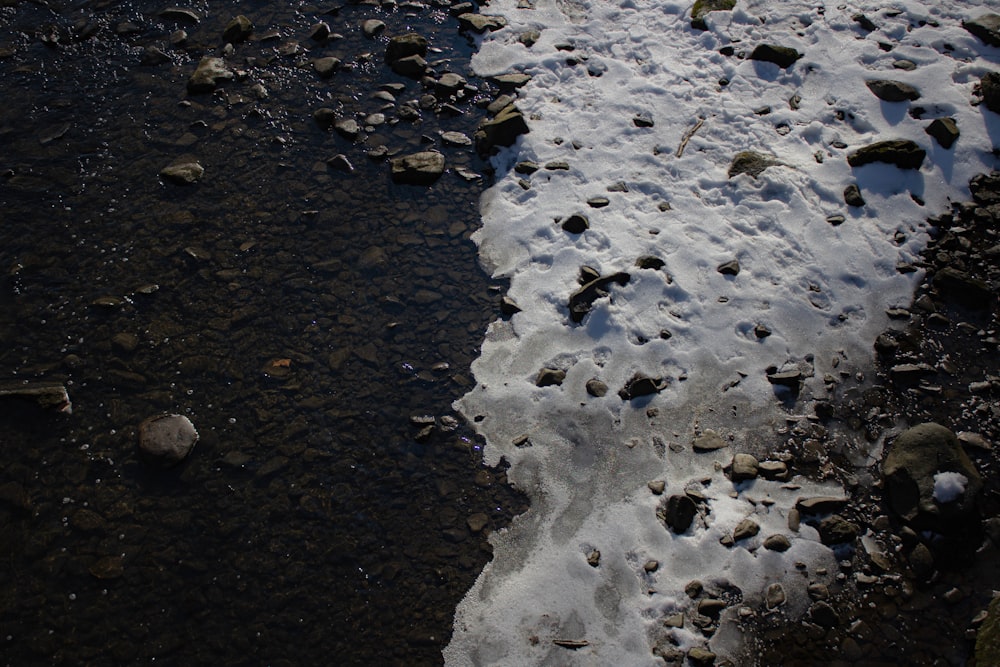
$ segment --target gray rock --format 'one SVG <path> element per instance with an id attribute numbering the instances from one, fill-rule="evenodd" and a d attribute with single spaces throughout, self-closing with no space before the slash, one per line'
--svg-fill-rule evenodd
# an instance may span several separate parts
<path id="1" fill-rule="evenodd" d="M 435 182 L 445 170 L 445 158 L 441 153 L 434 151 L 426 151 L 391 159 L 391 172 L 393 181 L 397 183 L 416 185 L 429 185 Z"/>
<path id="2" fill-rule="evenodd" d="M 881 162 L 895 165 L 903 169 L 919 169 L 926 155 L 926 151 L 913 141 L 899 139 L 879 142 L 863 147 L 848 155 L 847 162 L 852 167 L 858 167 L 877 162 Z"/>
<path id="3" fill-rule="evenodd" d="M 139 425 L 139 452 L 150 462 L 166 467 L 170 467 L 179 463 L 188 456 L 198 440 L 198 434 L 190 419 L 181 415 L 171 414 L 154 416 L 146 419 Z"/>
<path id="4" fill-rule="evenodd" d="M 750 55 L 750 59 L 760 61 L 769 62 L 778 65 L 781 69 L 786 69 L 796 62 L 802 55 L 796 49 L 784 46 L 769 44 L 759 44 Z"/>
<path id="5" fill-rule="evenodd" d="M 866 81 L 866 85 L 872 93 L 881 100 L 891 102 L 899 102 L 919 99 L 920 95 L 919 91 L 911 85 L 899 81 L 879 79 Z"/>
<path id="6" fill-rule="evenodd" d="M 467 13 L 457 16 L 461 30 L 470 30 L 478 34 L 481 34 L 487 31 L 496 31 L 508 25 L 506 19 L 500 16 L 491 16 L 474 13 Z"/>
<path id="7" fill-rule="evenodd" d="M 696 0 L 691 10 L 691 27 L 698 30 L 708 30 L 706 19 L 709 13 L 716 11 L 730 11 L 736 6 L 736 0 Z"/>
<path id="8" fill-rule="evenodd" d="M 333 125 L 334 130 L 339 134 L 350 141 L 354 141 L 360 132 L 360 126 L 356 120 L 349 118 L 342 118 L 335 121 Z"/>
<path id="9" fill-rule="evenodd" d="M 844 190 L 844 199 L 846 204 L 853 207 L 860 207 L 864 206 L 866 202 L 864 200 L 859 187 L 855 182 L 847 186 Z"/>
<path id="10" fill-rule="evenodd" d="M 189 185 L 194 183 L 200 179 L 203 175 L 205 170 L 198 162 L 192 161 L 173 164 L 161 170 L 160 176 L 166 181 L 181 185 Z"/>
<path id="11" fill-rule="evenodd" d="M 238 15 L 231 20 L 227 25 L 223 33 L 223 40 L 228 43 L 238 43 L 244 41 L 249 37 L 253 30 L 253 25 L 249 18 L 244 15 Z"/>
<path id="12" fill-rule="evenodd" d="M 734 455 L 731 465 L 731 470 L 730 477 L 733 482 L 738 482 L 746 480 L 755 479 L 758 474 L 759 464 L 756 458 L 750 454 L 742 453 L 738 453 Z"/>
<path id="13" fill-rule="evenodd" d="M 715 663 L 717 656 L 711 651 L 701 647 L 692 647 L 687 654 L 687 658 L 694 667 L 712 667 Z"/>
<path id="14" fill-rule="evenodd" d="M 737 259 L 733 259 L 717 266 L 717 272 L 723 275 L 734 276 L 738 275 L 740 271 L 740 266 Z"/>
<path id="15" fill-rule="evenodd" d="M 566 376 L 566 372 L 560 369 L 546 368 L 542 368 L 537 375 L 535 383 L 537 387 L 558 386 L 562 384 Z"/>
<path id="16" fill-rule="evenodd" d="M 772 166 L 777 166 L 783 164 L 771 156 L 751 151 L 742 151 L 735 156 L 732 161 L 728 171 L 729 179 L 741 174 L 747 174 L 755 178 L 766 169 Z"/>
<path id="17" fill-rule="evenodd" d="M 596 299 L 609 295 L 608 289 L 612 283 L 622 286 L 626 285 L 630 280 L 630 274 L 623 272 L 598 277 L 584 284 L 570 296 L 568 304 L 571 322 L 581 323 L 586 314 L 590 312 Z"/>
<path id="18" fill-rule="evenodd" d="M 948 150 L 961 135 L 956 122 L 953 118 L 946 117 L 936 119 L 926 128 L 925 132 L 936 140 L 939 145 Z"/>
<path id="19" fill-rule="evenodd" d="M 884 490 L 891 510 L 916 530 L 932 530 L 945 534 L 952 534 L 964 530 L 978 520 L 978 498 L 983 486 L 980 475 L 962 448 L 955 434 L 943 426 L 933 423 L 926 423 L 911 428 L 899 435 L 893 442 L 883 462 Z M 964 492 L 952 502 L 942 503 L 935 499 L 935 476 L 945 472 L 959 473 L 967 480 Z"/>
<path id="20" fill-rule="evenodd" d="M 211 93 L 221 84 L 234 78 L 234 73 L 226 67 L 222 58 L 206 56 L 201 58 L 194 72 L 188 80 L 187 89 L 189 93 L 194 94 Z"/>
<path id="21" fill-rule="evenodd" d="M 992 13 L 986 13 L 973 20 L 967 21 L 963 21 L 962 26 L 969 32 L 987 44 L 996 47 L 1000 47 L 1000 15 Z"/>
<path id="22" fill-rule="evenodd" d="M 331 31 L 329 26 L 326 22 L 320 21 L 311 26 L 308 32 L 308 36 L 312 41 L 322 42 L 326 41 L 331 35 Z"/>
<path id="23" fill-rule="evenodd" d="M 385 55 L 385 61 L 390 64 L 403 58 L 416 55 L 423 57 L 427 54 L 428 43 L 426 39 L 417 33 L 408 33 L 391 38 L 387 45 Z"/>
<path id="24" fill-rule="evenodd" d="M 595 378 L 589 379 L 586 384 L 586 390 L 589 395 L 600 398 L 606 395 L 608 390 L 607 384 Z"/>
<path id="25" fill-rule="evenodd" d="M 802 372 L 798 370 L 791 370 L 789 371 L 776 371 L 767 373 L 766 377 L 772 385 L 782 386 L 796 391 L 800 389 L 803 379 Z"/>
<path id="26" fill-rule="evenodd" d="M 325 107 L 317 109 L 313 112 L 312 116 L 317 125 L 324 129 L 329 129 L 338 118 L 337 113 L 334 109 Z"/>
<path id="27" fill-rule="evenodd" d="M 800 498 L 796 502 L 796 509 L 805 514 L 829 514 L 845 507 L 849 501 L 848 497 L 832 496 L 822 496 L 818 497 Z"/>
<path id="28" fill-rule="evenodd" d="M 354 171 L 354 166 L 344 154 L 338 154 L 326 160 L 327 165 L 333 169 L 347 173 L 350 173 Z"/>
<path id="29" fill-rule="evenodd" d="M 384 22 L 378 19 L 368 19 L 363 21 L 361 25 L 362 32 L 366 38 L 373 38 L 385 29 L 386 25 Z"/>
<path id="30" fill-rule="evenodd" d="M 435 83 L 435 92 L 440 96 L 448 97 L 455 94 L 461 90 L 467 85 L 467 81 L 463 77 L 456 73 L 449 72 L 442 75 Z"/>

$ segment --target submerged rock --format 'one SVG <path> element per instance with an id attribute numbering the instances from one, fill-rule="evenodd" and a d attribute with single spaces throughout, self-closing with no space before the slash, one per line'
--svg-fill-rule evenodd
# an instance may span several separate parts
<path id="1" fill-rule="evenodd" d="M 926 151 L 913 141 L 898 139 L 879 142 L 863 147 L 848 155 L 847 162 L 852 167 L 858 167 L 877 162 L 892 164 L 903 169 L 919 169 L 926 155 Z"/>
<path id="2" fill-rule="evenodd" d="M 223 33 L 223 38 L 225 42 L 232 43 L 236 43 L 244 41 L 249 37 L 253 30 L 253 25 L 249 18 L 244 15 L 238 15 L 232 19 L 226 27 Z"/>
<path id="3" fill-rule="evenodd" d="M 149 417 L 139 425 L 139 453 L 149 461 L 163 467 L 170 467 L 179 463 L 188 456 L 198 440 L 199 436 L 192 422 L 185 416 L 173 414 Z"/>
<path id="4" fill-rule="evenodd" d="M 425 151 L 396 158 L 391 160 L 391 172 L 393 181 L 400 184 L 423 185 L 433 184 L 445 170 L 445 157 L 437 151 Z"/>
<path id="5" fill-rule="evenodd" d="M 212 93 L 221 84 L 234 78 L 234 73 L 226 67 L 222 58 L 206 56 L 202 58 L 187 83 L 187 89 L 190 94 Z"/>

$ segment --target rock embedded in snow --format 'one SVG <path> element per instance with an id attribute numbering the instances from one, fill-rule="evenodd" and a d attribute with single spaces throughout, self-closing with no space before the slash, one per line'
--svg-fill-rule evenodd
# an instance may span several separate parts
<path id="1" fill-rule="evenodd" d="M 686 493 L 669 496 L 658 512 L 661 519 L 674 533 L 685 533 L 691 525 L 697 513 L 697 507 L 694 501 Z"/>
<path id="2" fill-rule="evenodd" d="M 857 536 L 859 532 L 858 526 L 839 515 L 835 514 L 825 518 L 818 524 L 818 530 L 822 543 L 826 545 L 834 545 L 852 542 Z"/>
<path id="3" fill-rule="evenodd" d="M 731 465 L 730 479 L 735 483 L 742 481 L 755 479 L 758 475 L 759 465 L 758 460 L 754 456 L 744 453 L 738 453 L 734 455 Z"/>
<path id="4" fill-rule="evenodd" d="M 691 27 L 695 29 L 704 31 L 708 30 L 707 19 L 709 13 L 719 11 L 730 11 L 736 6 L 736 0 L 696 0 L 691 10 Z"/>
<path id="5" fill-rule="evenodd" d="M 704 433 L 694 438 L 692 442 L 693 451 L 701 453 L 718 450 L 728 446 L 728 442 L 713 430 L 706 430 Z"/>
<path id="6" fill-rule="evenodd" d="M 875 96 L 884 101 L 892 102 L 913 101 L 920 98 L 920 93 L 914 86 L 901 82 L 893 80 L 878 79 L 866 81 L 866 85 Z"/>
<path id="7" fill-rule="evenodd" d="M 935 139 L 939 145 L 946 149 L 950 149 L 960 136 L 960 132 L 954 119 L 949 117 L 935 119 L 926 129 L 926 133 Z"/>
<path id="8" fill-rule="evenodd" d="M 183 415 L 170 414 L 154 416 L 146 419 L 139 425 L 139 453 L 149 461 L 163 467 L 171 467 L 181 462 L 188 456 L 198 440 L 199 436 L 192 422 Z"/>
<path id="9" fill-rule="evenodd" d="M 920 169 L 927 152 L 912 140 L 896 139 L 874 143 L 861 148 L 848 155 L 847 162 L 852 167 L 858 167 L 878 162 L 894 165 L 903 169 Z"/>
<path id="10" fill-rule="evenodd" d="M 772 583 L 766 590 L 765 599 L 766 607 L 769 609 L 773 609 L 782 605 L 786 602 L 786 595 L 784 589 L 780 583 Z"/>
<path id="11" fill-rule="evenodd" d="M 750 59 L 753 60 L 772 63 L 783 69 L 787 69 L 803 56 L 794 48 L 785 46 L 770 44 L 760 44 L 751 52 Z"/>
<path id="12" fill-rule="evenodd" d="M 759 533 L 760 529 L 759 524 L 750 518 L 745 518 L 736 527 L 733 532 L 733 539 L 735 543 L 748 538 L 755 536 Z"/>
<path id="13" fill-rule="evenodd" d="M 861 194 L 859 186 L 855 183 L 852 183 L 845 187 L 843 195 L 846 204 L 853 207 L 862 207 L 866 203 Z"/>
<path id="14" fill-rule="evenodd" d="M 763 544 L 764 548 L 771 551 L 784 552 L 791 548 L 790 540 L 784 535 L 780 534 L 773 534 L 764 539 Z"/>
<path id="15" fill-rule="evenodd" d="M 391 159 L 391 171 L 392 179 L 395 183 L 414 185 L 431 185 L 443 174 L 445 167 L 445 157 L 437 151 L 426 151 Z"/>
<path id="16" fill-rule="evenodd" d="M 536 376 L 535 384 L 539 387 L 554 386 L 560 386 L 565 379 L 566 373 L 564 370 L 551 368 L 542 368 Z"/>
<path id="17" fill-rule="evenodd" d="M 992 13 L 986 13 L 972 20 L 962 22 L 962 26 L 969 32 L 987 44 L 996 47 L 1000 47 L 1000 15 Z"/>
<path id="18" fill-rule="evenodd" d="M 983 104 L 986 108 L 995 113 L 1000 114 L 1000 72 L 988 72 L 981 76 L 980 85 L 983 100 Z"/>
<path id="19" fill-rule="evenodd" d="M 461 30 L 468 30 L 478 34 L 499 30 L 507 25 L 506 19 L 500 16 L 485 15 L 474 13 L 467 13 L 457 16 Z"/>
<path id="20" fill-rule="evenodd" d="M 572 234 L 581 234 L 590 227 L 589 219 L 584 214 L 576 213 L 569 216 L 561 222 L 561 228 L 565 231 Z"/>
<path id="21" fill-rule="evenodd" d="M 728 171 L 729 179 L 741 174 L 747 174 L 755 178 L 761 174 L 767 168 L 783 164 L 775 158 L 771 156 L 751 151 L 742 151 L 733 158 Z"/>
<path id="22" fill-rule="evenodd" d="M 740 265 L 738 259 L 733 259 L 719 265 L 717 268 L 718 273 L 723 275 L 734 276 L 734 277 L 738 275 L 740 271 Z"/>
<path id="23" fill-rule="evenodd" d="M 618 392 L 622 400 L 629 400 L 658 393 L 667 387 L 667 383 L 663 378 L 657 377 L 653 377 L 640 373 L 636 373 L 627 381 L 622 389 Z"/>
<path id="24" fill-rule="evenodd" d="M 477 150 L 483 156 L 488 155 L 498 148 L 513 145 L 519 136 L 530 131 L 523 115 L 514 104 L 510 104 L 492 118 L 481 123 L 475 135 Z M 517 173 L 532 173 L 523 171 Z"/>
<path id="25" fill-rule="evenodd" d="M 622 286 L 627 285 L 631 278 L 630 274 L 622 271 L 614 274 L 598 277 L 583 285 L 570 296 L 568 304 L 571 322 L 581 323 L 586 314 L 592 310 L 594 300 L 610 295 L 608 289 L 613 283 Z"/>
<path id="26" fill-rule="evenodd" d="M 608 389 L 608 385 L 596 378 L 593 378 L 588 380 L 585 387 L 588 394 L 594 397 L 600 398 L 606 396 Z"/>

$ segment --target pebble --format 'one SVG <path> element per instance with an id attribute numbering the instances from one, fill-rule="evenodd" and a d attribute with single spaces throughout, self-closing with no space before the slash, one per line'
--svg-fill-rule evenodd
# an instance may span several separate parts
<path id="1" fill-rule="evenodd" d="M 139 425 L 139 450 L 148 460 L 164 467 L 170 467 L 183 461 L 190 453 L 198 440 L 199 436 L 192 422 L 183 415 L 169 414 L 149 417 Z"/>

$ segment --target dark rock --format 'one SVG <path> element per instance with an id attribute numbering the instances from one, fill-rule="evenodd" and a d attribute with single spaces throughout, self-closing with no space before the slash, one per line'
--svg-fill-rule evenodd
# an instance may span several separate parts
<path id="1" fill-rule="evenodd" d="M 730 11 L 736 6 L 736 0 L 696 0 L 691 10 L 691 27 L 698 30 L 708 30 L 706 19 L 709 13 L 715 11 Z"/>
<path id="2" fill-rule="evenodd" d="M 683 533 L 690 527 L 697 512 L 697 507 L 694 501 L 688 496 L 683 494 L 669 496 L 664 506 L 658 513 L 666 525 L 675 533 Z"/>
<path id="3" fill-rule="evenodd" d="M 146 460 L 164 467 L 170 467 L 184 460 L 195 446 L 199 436 L 190 420 L 182 415 L 171 414 L 151 417 L 143 421 L 139 427 L 139 451 Z"/>
<path id="4" fill-rule="evenodd" d="M 731 467 L 730 478 L 734 483 L 746 480 L 755 479 L 758 474 L 759 464 L 756 458 L 750 454 L 742 453 L 735 454 L 731 463 Z"/>
<path id="5" fill-rule="evenodd" d="M 996 204 L 1000 204 L 1000 171 L 994 171 L 989 174 L 980 174 L 972 178 L 969 183 L 972 196 L 975 202 L 983 206 Z"/>
<path id="6" fill-rule="evenodd" d="M 608 390 L 607 384 L 595 378 L 589 379 L 586 384 L 586 390 L 589 395 L 600 398 L 606 395 Z"/>
<path id="7" fill-rule="evenodd" d="M 844 190 L 844 199 L 846 204 L 853 207 L 862 207 L 866 203 L 861 194 L 859 186 L 855 183 L 851 183 Z"/>
<path id="8" fill-rule="evenodd" d="M 988 283 L 951 267 L 944 267 L 935 274 L 933 280 L 934 287 L 942 292 L 947 293 L 969 307 L 985 309 L 991 308 L 996 299 L 996 294 Z"/>
<path id="9" fill-rule="evenodd" d="M 312 41 L 322 42 L 326 41 L 331 35 L 330 25 L 325 22 L 321 21 L 314 24 L 309 28 L 308 36 Z"/>
<path id="10" fill-rule="evenodd" d="M 891 510 L 916 530 L 933 530 L 946 534 L 962 531 L 978 520 L 978 498 L 983 486 L 980 475 L 962 448 L 955 434 L 943 426 L 933 423 L 926 423 L 911 428 L 899 435 L 893 442 L 883 462 L 882 468 L 885 482 L 885 492 Z M 964 492 L 951 502 L 939 502 L 935 497 L 936 476 L 940 473 L 958 473 L 967 479 Z"/>
<path id="11" fill-rule="evenodd" d="M 940 146 L 946 149 L 950 149 L 954 142 L 959 138 L 960 134 L 957 124 L 953 118 L 937 118 L 925 129 L 926 133 L 934 138 Z"/>
<path id="12" fill-rule="evenodd" d="M 636 127 L 645 128 L 654 127 L 654 122 L 652 117 L 647 114 L 637 114 L 633 119 L 633 123 Z"/>
<path id="13" fill-rule="evenodd" d="M 856 23 L 863 29 L 868 32 L 872 32 L 878 29 L 877 28 L 876 24 L 863 14 L 859 13 L 852 16 L 852 20 Z"/>
<path id="14" fill-rule="evenodd" d="M 588 205 L 593 208 L 602 208 L 607 206 L 610 204 L 610 200 L 606 197 L 596 196 L 598 197 L 592 197 L 587 200 Z"/>
<path id="15" fill-rule="evenodd" d="M 928 365 L 923 363 L 919 364 L 905 363 L 896 365 L 890 368 L 889 372 L 890 378 L 895 385 L 908 386 L 916 384 L 924 377 L 933 373 L 934 369 Z"/>
<path id="16" fill-rule="evenodd" d="M 170 56 L 157 47 L 153 46 L 150 46 L 145 48 L 141 57 L 140 58 L 140 64 L 146 66 L 153 66 L 166 63 L 171 61 Z"/>
<path id="17" fill-rule="evenodd" d="M 189 93 L 194 94 L 211 93 L 221 84 L 234 78 L 234 74 L 231 70 L 227 69 L 223 60 L 217 57 L 206 56 L 201 58 L 194 72 L 188 80 L 187 89 Z"/>
<path id="18" fill-rule="evenodd" d="M 1000 47 L 1000 15 L 990 13 L 986 13 L 973 20 L 962 22 L 963 27 L 969 32 L 987 44 L 996 47 Z"/>
<path id="19" fill-rule="evenodd" d="M 427 62 L 421 55 L 411 55 L 395 60 L 391 64 L 391 69 L 398 74 L 411 78 L 421 78 L 427 71 Z"/>
<path id="20" fill-rule="evenodd" d="M 759 533 L 760 528 L 758 524 L 750 518 L 746 518 L 739 523 L 734 530 L 733 534 L 733 538 L 735 542 L 755 536 Z"/>
<path id="21" fill-rule="evenodd" d="M 519 312 L 522 310 L 512 298 L 505 295 L 501 300 L 500 308 L 502 315 L 509 317 Z"/>
<path id="22" fill-rule="evenodd" d="M 934 571 L 935 567 L 933 554 L 928 547 L 921 543 L 917 543 L 909 555 L 908 560 L 909 564 L 915 576 L 921 580 L 926 580 L 930 578 Z"/>
<path id="23" fill-rule="evenodd" d="M 363 21 L 361 25 L 362 32 L 364 36 L 370 39 L 374 37 L 386 29 L 386 24 L 382 21 L 378 19 L 368 19 Z"/>
<path id="24" fill-rule="evenodd" d="M 506 147 L 514 144 L 518 136 L 525 134 L 530 130 L 522 113 L 517 109 L 515 105 L 511 104 L 499 112 L 494 118 L 484 121 L 479 127 L 475 135 L 478 152 L 482 155 L 488 155 L 497 147 Z"/>
<path id="25" fill-rule="evenodd" d="M 249 37 L 253 30 L 253 25 L 249 18 L 244 15 L 238 15 L 231 20 L 227 25 L 223 33 L 223 38 L 225 42 L 234 44 L 244 41 Z"/>
<path id="26" fill-rule="evenodd" d="M 1000 72 L 988 72 L 982 76 L 980 84 L 983 101 L 984 106 L 991 111 L 1000 115 Z"/>
<path id="27" fill-rule="evenodd" d="M 531 76 L 523 73 L 508 73 L 491 77 L 491 80 L 497 84 L 502 90 L 510 90 L 524 86 L 527 82 L 531 80 Z"/>
<path id="28" fill-rule="evenodd" d="M 801 386 L 803 378 L 801 371 L 797 370 L 790 371 L 779 371 L 769 372 L 766 376 L 769 382 L 773 385 L 783 386 L 797 391 Z"/>
<path id="29" fill-rule="evenodd" d="M 866 84 L 870 91 L 880 99 L 884 101 L 893 102 L 911 101 L 919 99 L 920 95 L 919 91 L 911 85 L 899 81 L 878 79 L 880 80 L 867 80 Z"/>
<path id="30" fill-rule="evenodd" d="M 340 118 L 334 122 L 333 129 L 339 134 L 350 141 L 354 141 L 360 132 L 360 126 L 356 120 L 349 118 Z"/>
<path id="31" fill-rule="evenodd" d="M 662 268 L 665 264 L 664 260 L 654 256 L 642 256 L 636 260 L 635 264 L 638 268 L 643 269 L 658 270 Z"/>
<path id="32" fill-rule="evenodd" d="M 330 168 L 347 173 L 350 173 L 354 171 L 354 166 L 344 154 L 338 154 L 326 160 L 326 163 Z"/>
<path id="33" fill-rule="evenodd" d="M 385 61 L 390 65 L 398 60 L 414 55 L 423 57 L 427 54 L 428 43 L 426 39 L 417 33 L 408 33 L 391 38 L 387 45 L 385 55 Z"/>
<path id="34" fill-rule="evenodd" d="M 667 382 L 662 378 L 653 378 L 641 373 L 636 373 L 633 377 L 629 379 L 618 393 L 623 400 L 630 400 L 638 397 L 655 394 L 661 391 L 667 386 Z"/>
<path id="35" fill-rule="evenodd" d="M 331 56 L 316 59 L 312 61 L 313 68 L 322 79 L 330 78 L 341 67 L 341 63 L 340 59 Z"/>
<path id="36" fill-rule="evenodd" d="M 190 162 L 183 162 L 170 165 L 161 170 L 160 175 L 164 180 L 180 185 L 189 185 L 194 183 L 200 179 L 204 173 L 204 168 L 197 162 L 192 161 Z"/>
<path id="37" fill-rule="evenodd" d="M 763 544 L 764 548 L 776 552 L 786 552 L 791 546 L 790 540 L 785 535 L 779 534 L 773 534 L 764 539 Z"/>
<path id="38" fill-rule="evenodd" d="M 69 414 L 72 410 L 72 404 L 64 385 L 51 382 L 27 382 L 29 383 L 5 384 L 0 385 L 0 399 L 18 399 L 30 401 L 47 410 L 53 410 Z"/>
<path id="39" fill-rule="evenodd" d="M 858 167 L 877 162 L 881 162 L 895 165 L 903 169 L 919 169 L 927 152 L 913 141 L 897 139 L 879 142 L 863 147 L 848 155 L 848 164 L 852 167 Z"/>
<path id="40" fill-rule="evenodd" d="M 778 65 L 781 69 L 786 69 L 796 62 L 802 55 L 794 48 L 770 44 L 759 44 L 753 51 L 750 56 L 752 60 L 768 62 Z"/>
<path id="41" fill-rule="evenodd" d="M 772 335 L 772 331 L 765 325 L 759 323 L 754 326 L 753 332 L 756 338 L 761 339 L 765 338 Z"/>
<path id="42" fill-rule="evenodd" d="M 717 267 L 718 272 L 723 275 L 735 276 L 739 274 L 740 270 L 740 266 L 737 259 L 733 259 L 722 264 Z"/>
<path id="43" fill-rule="evenodd" d="M 480 34 L 490 31 L 496 31 L 508 25 L 506 19 L 501 16 L 492 16 L 473 13 L 465 13 L 457 17 L 461 30 L 468 30 Z"/>
<path id="44" fill-rule="evenodd" d="M 742 151 L 735 156 L 732 161 L 728 171 L 729 179 L 741 174 L 747 174 L 755 178 L 766 169 L 772 166 L 777 166 L 783 163 L 770 156 L 750 151 Z"/>
<path id="45" fill-rule="evenodd" d="M 560 386 L 565 379 L 567 373 L 562 369 L 544 368 L 539 371 L 535 383 L 537 387 L 555 386 Z"/>
<path id="46" fill-rule="evenodd" d="M 443 174 L 445 167 L 445 158 L 441 153 L 434 151 L 426 151 L 394 158 L 390 161 L 391 167 L 392 180 L 396 183 L 415 185 L 429 185 L 433 183 Z"/>
<path id="47" fill-rule="evenodd" d="M 461 90 L 467 85 L 466 79 L 459 74 L 450 72 L 442 75 L 435 83 L 435 93 L 440 96 L 445 97 L 454 95 Z"/>
<path id="48" fill-rule="evenodd" d="M 702 647 L 693 647 L 687 651 L 687 658 L 693 667 L 714 667 L 717 655 L 711 651 Z"/>
<path id="49" fill-rule="evenodd" d="M 859 530 L 857 525 L 850 522 L 841 516 L 836 514 L 825 518 L 819 523 L 818 530 L 822 543 L 826 545 L 834 545 L 852 542 L 857 537 Z"/>
<path id="50" fill-rule="evenodd" d="M 1000 595 L 994 595 L 987 608 L 985 617 L 976 634 L 975 647 L 975 665 L 1000 665 Z"/>
<path id="51" fill-rule="evenodd" d="M 824 601 L 818 601 L 813 603 L 809 610 L 809 616 L 815 623 L 823 627 L 830 628 L 837 627 L 840 623 L 840 617 L 830 604 Z"/>
<path id="52" fill-rule="evenodd" d="M 200 15 L 194 11 L 190 9 L 178 7 L 171 7 L 161 11 L 159 15 L 163 18 L 171 20 L 185 21 L 196 24 L 200 21 Z"/>
<path id="53" fill-rule="evenodd" d="M 580 234 L 587 230 L 590 226 L 588 218 L 585 215 L 577 213 L 570 216 L 563 220 L 561 227 L 564 231 L 574 234 Z"/>
<path id="54" fill-rule="evenodd" d="M 571 322 L 580 323 L 593 306 L 595 300 L 609 295 L 608 287 L 613 283 L 623 286 L 630 282 L 630 274 L 623 272 L 599 277 L 583 285 L 570 296 L 568 304 Z"/>

